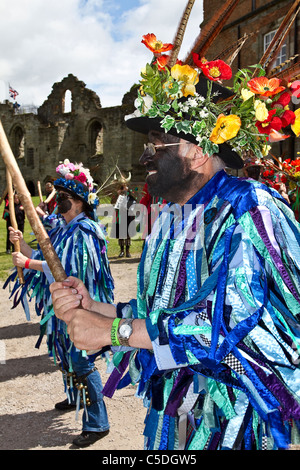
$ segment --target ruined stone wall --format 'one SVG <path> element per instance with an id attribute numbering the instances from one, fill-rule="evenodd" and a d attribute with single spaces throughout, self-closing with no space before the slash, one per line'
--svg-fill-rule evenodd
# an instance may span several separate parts
<path id="1" fill-rule="evenodd" d="M 76 162 L 80 162 L 89 167 L 96 182 L 100 184 L 109 176 L 117 163 L 121 171 L 125 173 L 131 172 L 133 182 L 143 180 L 144 176 L 143 170 L 138 161 L 143 149 L 145 137 L 127 129 L 124 120 L 124 116 L 133 110 L 127 104 L 133 102 L 133 98 L 128 98 L 121 106 L 102 108 L 99 97 L 91 90 L 87 89 L 84 83 L 70 74 L 60 82 L 53 85 L 51 93 L 35 114 L 15 110 L 12 103 L 6 102 L 0 105 L 0 118 L 14 154 L 30 191 L 32 195 L 37 195 L 37 181 L 41 181 L 42 187 L 44 182 L 49 176 L 56 177 L 55 169 L 59 162 L 67 158 Z M 5 168 L 0 160 L 0 190 L 4 189 L 6 183 Z M 68 92 L 71 96 L 71 110 L 66 110 L 65 99 Z"/>

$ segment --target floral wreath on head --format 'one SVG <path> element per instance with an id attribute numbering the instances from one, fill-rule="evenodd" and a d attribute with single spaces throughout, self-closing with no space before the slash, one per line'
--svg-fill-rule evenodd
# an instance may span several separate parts
<path id="1" fill-rule="evenodd" d="M 288 105 L 294 92 L 292 85 L 283 86 L 278 78 L 266 78 L 264 69 L 259 65 L 252 66 L 248 69 L 239 70 L 234 77 L 231 98 L 214 102 L 211 98 L 217 98 L 212 89 L 213 81 L 221 84 L 232 77 L 231 67 L 222 60 L 207 61 L 194 52 L 193 57 L 195 67 L 183 64 L 179 61 L 172 67 L 168 67 L 170 57 L 163 53 L 172 49 L 173 45 L 168 43 L 164 44 L 156 39 L 155 34 L 146 34 L 141 42 L 155 54 L 152 60 L 141 72 L 140 86 L 135 104 L 136 111 L 125 119 L 144 116 L 161 119 L 160 126 L 167 132 L 175 127 L 177 133 L 190 134 L 208 155 L 218 154 L 219 150 L 219 144 L 225 143 L 230 145 L 233 151 L 239 154 L 242 159 L 250 154 L 260 159 L 267 155 L 273 142 L 284 140 L 289 137 L 285 130 L 290 126 L 297 137 L 300 133 L 300 108 L 294 112 L 288 109 Z M 195 90 L 201 73 L 208 79 L 208 90 L 206 96 L 202 96 Z M 253 78 L 252 68 L 259 76 Z"/>
<path id="2" fill-rule="evenodd" d="M 57 166 L 56 172 L 62 176 L 54 181 L 54 186 L 59 186 L 71 191 L 86 202 L 92 209 L 96 209 L 99 204 L 99 200 L 96 193 L 95 186 L 93 179 L 88 168 L 84 168 L 82 163 L 77 164 L 77 163 L 74 164 L 67 159 L 66 159 Z"/>

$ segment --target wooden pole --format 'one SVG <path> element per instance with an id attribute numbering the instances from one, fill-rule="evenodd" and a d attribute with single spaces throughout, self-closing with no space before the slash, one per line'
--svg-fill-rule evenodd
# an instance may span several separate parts
<path id="1" fill-rule="evenodd" d="M 50 202 L 56 194 L 56 190 L 55 187 L 49 195 L 44 202 L 46 204 Z"/>
<path id="2" fill-rule="evenodd" d="M 8 192 L 9 208 L 9 214 L 11 226 L 16 230 L 18 230 L 18 226 L 15 214 L 14 203 L 14 192 L 12 182 L 12 178 L 7 168 L 6 171 L 6 176 Z M 17 271 L 20 283 L 24 285 L 24 281 L 23 270 L 21 267 L 17 267 Z M 16 252 L 20 252 L 20 243 L 21 242 L 18 241 L 14 242 L 14 248 Z"/>
<path id="3" fill-rule="evenodd" d="M 25 213 L 34 233 L 42 251 L 44 257 L 56 282 L 64 280 L 67 276 L 49 238 L 49 237 L 35 209 L 29 192 L 11 149 L 2 125 L 0 120 L 0 153 L 11 176 L 14 185 L 25 211 Z"/>
<path id="4" fill-rule="evenodd" d="M 168 62 L 168 65 L 171 69 L 176 63 L 182 43 L 184 36 L 189 17 L 190 17 L 191 11 L 195 2 L 195 0 L 188 0 L 187 4 L 182 17 L 180 21 L 178 26 L 176 35 L 173 42 L 173 50 L 171 51 L 170 58 Z"/>
<path id="5" fill-rule="evenodd" d="M 40 181 L 37 181 L 37 185 L 40 201 L 41 202 L 43 202 L 43 197 L 41 187 Z"/>

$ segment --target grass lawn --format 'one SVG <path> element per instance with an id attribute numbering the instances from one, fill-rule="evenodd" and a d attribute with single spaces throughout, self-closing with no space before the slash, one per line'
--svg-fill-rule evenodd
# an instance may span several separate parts
<path id="1" fill-rule="evenodd" d="M 9 269 L 13 267 L 11 254 L 6 254 L 6 223 L 2 216 L 4 208 L 4 201 L 0 207 L 1 214 L 0 223 L 0 280 L 4 281 L 7 277 Z M 26 217 L 25 223 L 24 238 L 27 243 L 34 248 L 36 247 L 36 243 L 35 238 L 30 225 Z M 111 239 L 107 236 L 108 246 L 108 257 L 113 258 L 117 257 L 119 253 L 119 247 L 117 239 Z M 133 239 L 131 243 L 131 253 L 134 257 L 140 255 L 142 250 L 143 240 L 139 238 L 137 239 Z M 32 199 L 35 206 L 39 203 L 39 197 L 33 197 Z"/>

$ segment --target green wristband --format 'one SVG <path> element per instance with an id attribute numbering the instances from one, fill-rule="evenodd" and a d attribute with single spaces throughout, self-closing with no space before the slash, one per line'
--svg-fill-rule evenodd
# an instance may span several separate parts
<path id="1" fill-rule="evenodd" d="M 111 333 L 111 342 L 112 346 L 120 346 L 120 344 L 118 338 L 117 331 L 118 333 L 118 327 L 121 320 L 121 318 L 115 318 L 112 324 Z"/>

